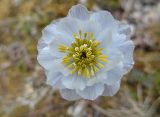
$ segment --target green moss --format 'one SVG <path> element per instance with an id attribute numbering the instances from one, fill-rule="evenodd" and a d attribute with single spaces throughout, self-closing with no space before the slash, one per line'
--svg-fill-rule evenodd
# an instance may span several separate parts
<path id="1" fill-rule="evenodd" d="M 159 96 L 160 94 L 160 70 L 156 72 L 155 75 L 154 83 L 156 87 L 155 88 L 157 91 Z"/>
<path id="2" fill-rule="evenodd" d="M 0 113 L 0 117 L 9 117 L 7 116 L 6 116 L 5 112 L 1 111 Z"/>
<path id="3" fill-rule="evenodd" d="M 99 0 L 101 1 L 97 1 L 98 5 L 102 6 L 101 7 L 101 8 L 111 10 L 115 10 L 121 7 L 120 6 L 119 0 Z"/>
<path id="4" fill-rule="evenodd" d="M 22 105 L 17 107 L 10 113 L 9 117 L 28 117 L 29 111 L 29 107 L 26 105 Z"/>

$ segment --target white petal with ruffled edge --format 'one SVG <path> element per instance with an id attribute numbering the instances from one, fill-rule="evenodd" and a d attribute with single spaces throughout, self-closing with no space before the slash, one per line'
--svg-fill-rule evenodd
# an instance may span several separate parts
<path id="1" fill-rule="evenodd" d="M 97 12 L 92 14 L 90 18 L 90 20 L 92 20 L 99 23 L 103 29 L 108 28 L 113 29 L 117 28 L 118 24 L 117 26 L 117 22 L 111 14 L 112 13 L 110 13 L 107 11 L 99 11 Z"/>
<path id="2" fill-rule="evenodd" d="M 67 100 L 77 100 L 82 98 L 74 91 L 76 90 L 67 89 L 63 89 L 61 90 L 60 91 L 60 92 L 63 98 Z"/>
<path id="3" fill-rule="evenodd" d="M 89 19 L 90 15 L 89 12 L 84 6 L 79 4 L 80 5 L 76 5 L 74 6 L 69 10 L 68 17 L 77 18 L 75 19 L 85 20 Z"/>
<path id="4" fill-rule="evenodd" d="M 118 91 L 120 87 L 120 81 L 117 82 L 112 85 L 105 85 L 104 87 L 104 91 L 102 95 L 105 96 L 111 96 L 115 95 Z"/>
<path id="5" fill-rule="evenodd" d="M 94 100 L 100 96 L 100 94 L 101 96 L 104 90 L 104 85 L 100 83 L 97 84 L 92 85 L 94 86 L 89 86 L 87 87 L 83 90 L 76 90 L 76 91 L 78 94 L 79 95 L 85 99 Z"/>
<path id="6" fill-rule="evenodd" d="M 105 82 L 107 79 L 107 72 L 104 71 L 106 70 L 102 70 L 96 74 L 95 77 L 91 78 L 87 80 L 87 86 L 94 86 L 92 85 L 99 83 L 103 83 L 101 84 L 105 83 Z"/>
<path id="7" fill-rule="evenodd" d="M 53 61 L 54 59 L 53 55 L 52 57 L 49 49 L 49 47 L 46 47 L 44 48 L 40 51 L 38 53 L 37 59 L 40 65 L 42 65 L 45 69 L 49 69 L 53 67 L 54 65 Z"/>
<path id="8" fill-rule="evenodd" d="M 80 26 L 81 25 L 79 20 L 68 17 L 65 18 L 61 20 L 61 21 L 56 24 L 56 29 L 62 33 L 71 37 L 74 35 L 72 34 L 78 33 Z"/>
<path id="9" fill-rule="evenodd" d="M 68 46 L 70 42 L 71 44 L 72 40 L 69 40 L 73 38 L 66 35 L 59 33 L 61 34 L 57 34 L 53 35 L 53 38 L 56 38 L 51 42 L 50 42 L 49 46 L 50 52 L 53 57 L 57 59 L 60 58 L 64 57 L 65 55 L 65 53 L 58 52 L 60 51 L 58 49 L 59 45 L 67 45 Z"/>
<path id="10" fill-rule="evenodd" d="M 107 48 L 109 49 L 105 52 L 107 56 L 107 63 L 105 64 L 106 70 L 107 71 L 111 70 L 111 69 L 115 68 L 116 65 L 120 63 L 123 59 L 123 55 L 122 55 L 121 51 L 120 51 L 116 48 Z"/>
<path id="11" fill-rule="evenodd" d="M 88 34 L 92 32 L 94 35 L 92 36 L 97 37 L 102 30 L 101 26 L 96 22 L 91 20 L 89 20 L 81 22 L 81 26 L 80 26 L 79 30 L 83 31 L 81 32 L 83 33 L 87 32 Z"/>
<path id="12" fill-rule="evenodd" d="M 122 76 L 124 75 L 123 68 L 123 63 L 118 63 L 120 64 L 116 65 L 114 69 L 107 71 L 107 80 L 106 78 L 105 82 L 107 85 L 112 85 L 121 80 Z"/>
<path id="13" fill-rule="evenodd" d="M 131 30 L 131 26 L 125 23 L 118 22 L 120 23 L 118 24 L 119 26 L 118 30 L 120 34 L 122 34 L 126 35 L 128 39 L 130 39 L 132 31 Z"/>
<path id="14" fill-rule="evenodd" d="M 113 35 L 112 30 L 111 30 L 107 28 L 100 33 L 99 34 L 97 37 L 97 41 L 100 41 L 101 43 L 100 47 L 105 49 L 104 50 L 104 51 L 108 49 L 109 45 L 110 47 L 113 42 L 112 35 Z"/>
<path id="15" fill-rule="evenodd" d="M 55 85 L 63 76 L 61 73 L 52 71 L 47 71 L 45 72 L 47 76 L 47 84 L 51 85 L 53 88 Z"/>
<path id="16" fill-rule="evenodd" d="M 61 65 L 62 59 L 55 59 L 51 61 L 53 62 L 52 63 L 53 65 L 50 70 L 53 70 L 55 72 L 59 72 L 63 74 L 63 76 L 68 76 L 69 75 L 69 71 L 62 63 Z"/>
<path id="17" fill-rule="evenodd" d="M 86 79 L 81 77 L 79 77 L 75 75 L 68 75 L 70 76 L 63 77 L 61 80 L 62 83 L 66 88 L 71 89 L 76 89 L 83 90 L 86 86 Z"/>
<path id="18" fill-rule="evenodd" d="M 133 55 L 134 47 L 135 47 L 132 41 L 126 41 L 123 43 L 119 44 L 118 48 L 119 48 L 121 52 L 122 50 L 123 56 L 123 62 L 124 68 L 123 66 L 124 74 L 125 74 L 131 70 L 134 64 Z"/>
<path id="19" fill-rule="evenodd" d="M 53 38 L 54 32 L 58 31 L 56 29 L 56 25 L 54 24 L 49 24 L 49 25 L 45 27 L 42 31 L 42 37 L 41 37 L 43 41 L 44 39 L 45 43 L 48 43 L 53 40 Z"/>

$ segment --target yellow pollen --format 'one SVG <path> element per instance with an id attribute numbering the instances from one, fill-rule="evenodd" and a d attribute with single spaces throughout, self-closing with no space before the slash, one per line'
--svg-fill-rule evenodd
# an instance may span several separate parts
<path id="1" fill-rule="evenodd" d="M 62 65 L 63 63 L 66 67 L 66 68 L 70 70 L 70 74 L 76 74 L 79 76 L 83 76 L 87 78 L 90 78 L 96 74 L 99 70 L 104 68 L 106 66 L 104 65 L 107 61 L 107 56 L 102 53 L 103 48 L 100 48 L 99 46 L 101 43 L 95 39 L 93 34 L 91 31 L 90 33 L 84 32 L 83 35 L 81 30 L 80 29 L 79 34 L 73 34 L 75 41 L 73 41 L 69 47 L 63 44 L 59 45 L 58 50 L 59 48 L 59 52 L 65 53 L 66 55 L 62 60 Z"/>

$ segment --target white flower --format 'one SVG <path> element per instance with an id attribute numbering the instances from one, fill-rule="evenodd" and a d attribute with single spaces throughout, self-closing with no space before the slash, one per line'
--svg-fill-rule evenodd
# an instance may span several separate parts
<path id="1" fill-rule="evenodd" d="M 42 37 L 38 45 L 38 60 L 40 65 L 44 67 L 47 78 L 47 83 L 53 87 L 59 89 L 62 97 L 68 100 L 75 100 L 83 98 L 83 99 L 94 100 L 100 95 L 105 96 L 112 96 L 119 90 L 120 86 L 121 79 L 132 67 L 134 63 L 133 58 L 134 43 L 130 39 L 130 35 L 131 31 L 129 25 L 120 22 L 114 19 L 112 15 L 107 11 L 89 12 L 84 6 L 80 5 L 74 5 L 69 11 L 68 15 L 64 18 L 53 22 L 43 29 L 42 33 Z"/>

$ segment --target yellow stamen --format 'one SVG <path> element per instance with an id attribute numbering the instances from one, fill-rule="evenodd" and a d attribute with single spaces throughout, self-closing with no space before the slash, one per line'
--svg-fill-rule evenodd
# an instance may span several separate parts
<path id="1" fill-rule="evenodd" d="M 100 70 L 95 66 L 93 66 L 95 71 L 98 72 Z"/>
<path id="2" fill-rule="evenodd" d="M 89 38 L 91 39 L 93 36 L 93 32 L 90 32 Z"/>
<path id="3" fill-rule="evenodd" d="M 79 77 L 82 73 L 82 68 L 80 67 L 78 71 L 78 75 Z"/>
<path id="4" fill-rule="evenodd" d="M 89 78 L 90 78 L 90 74 L 89 71 L 87 67 L 85 67 L 84 72 L 84 76 L 88 77 Z"/>
<path id="5" fill-rule="evenodd" d="M 107 56 L 103 55 L 101 55 L 97 58 L 103 62 L 107 62 Z"/>
<path id="6" fill-rule="evenodd" d="M 84 37 L 82 37 L 82 32 L 80 29 L 79 34 L 80 35 L 74 34 L 73 35 L 74 39 L 75 37 L 75 41 L 71 43 L 70 47 L 67 47 L 67 46 L 63 44 L 58 46 L 59 52 L 65 53 L 67 55 L 63 58 L 62 62 L 66 67 L 66 68 L 70 70 L 70 74 L 74 74 L 74 73 L 78 75 L 78 76 L 82 76 L 83 75 L 85 77 L 90 78 L 91 76 L 95 76 L 96 72 L 97 72 L 101 69 L 104 68 L 104 63 L 107 62 L 107 56 L 102 53 L 103 48 L 99 48 L 99 46 L 101 43 L 94 38 L 92 32 L 89 33 L 85 32 L 83 34 Z"/>
<path id="7" fill-rule="evenodd" d="M 65 64 L 69 63 L 70 62 L 72 58 L 67 56 L 65 58 L 64 56 L 62 63 Z"/>
<path id="8" fill-rule="evenodd" d="M 69 69 L 73 67 L 75 65 L 73 64 L 74 63 L 70 64 L 66 67 Z"/>
<path id="9" fill-rule="evenodd" d="M 83 31 L 79 30 L 80 40 L 82 37 L 82 32 Z"/>
<path id="10" fill-rule="evenodd" d="M 91 75 L 94 76 L 95 75 L 93 67 L 91 65 Z"/>
<path id="11" fill-rule="evenodd" d="M 58 51 L 65 53 L 67 51 L 68 47 L 67 46 L 62 44 L 63 45 L 60 45 L 58 49 L 60 50 Z"/>
<path id="12" fill-rule="evenodd" d="M 84 33 L 84 37 L 86 40 L 87 34 L 87 32 Z"/>
<path id="13" fill-rule="evenodd" d="M 74 74 L 77 70 L 79 68 L 75 66 L 73 70 L 70 71 L 70 74 Z"/>
<path id="14" fill-rule="evenodd" d="M 98 67 L 100 68 L 104 68 L 104 65 L 100 63 L 97 63 Z"/>

